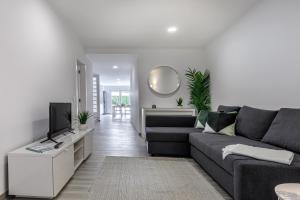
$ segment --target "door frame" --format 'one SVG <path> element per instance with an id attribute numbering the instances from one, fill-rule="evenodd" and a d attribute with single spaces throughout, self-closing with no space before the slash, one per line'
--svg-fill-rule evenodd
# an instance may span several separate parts
<path id="1" fill-rule="evenodd" d="M 87 109 L 87 88 L 86 71 L 87 67 L 85 63 L 80 59 L 76 58 L 75 61 L 76 77 L 75 82 L 76 80 L 76 106 L 75 111 L 77 115 L 82 111 L 86 111 Z"/>

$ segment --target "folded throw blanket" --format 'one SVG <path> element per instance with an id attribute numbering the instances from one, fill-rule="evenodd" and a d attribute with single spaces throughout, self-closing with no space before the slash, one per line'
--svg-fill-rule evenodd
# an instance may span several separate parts
<path id="1" fill-rule="evenodd" d="M 234 145 L 229 145 L 225 147 L 222 149 L 223 153 L 223 159 L 225 159 L 228 155 L 233 154 L 247 156 L 257 159 L 269 161 L 290 165 L 292 162 L 294 157 L 294 153 L 289 151 L 283 150 L 276 150 L 265 148 L 255 147 L 247 145 L 240 144 L 236 144 Z"/>

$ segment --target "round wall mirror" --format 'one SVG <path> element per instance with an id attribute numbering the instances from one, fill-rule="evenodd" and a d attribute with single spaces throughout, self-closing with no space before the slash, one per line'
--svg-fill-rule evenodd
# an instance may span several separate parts
<path id="1" fill-rule="evenodd" d="M 150 88 L 155 92 L 159 94 L 166 95 L 174 93 L 180 86 L 181 81 L 179 75 L 176 70 L 171 67 L 167 66 L 160 66 L 151 70 L 149 75 L 148 82 Z"/>

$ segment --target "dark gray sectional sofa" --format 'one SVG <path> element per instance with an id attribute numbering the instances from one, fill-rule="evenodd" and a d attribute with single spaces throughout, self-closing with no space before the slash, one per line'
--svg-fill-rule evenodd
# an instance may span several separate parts
<path id="1" fill-rule="evenodd" d="M 282 109 L 279 111 L 271 111 L 256 109 L 245 106 L 239 112 L 236 121 L 236 136 L 229 136 L 217 134 L 206 133 L 202 133 L 202 129 L 195 129 L 194 125 L 196 118 L 185 116 L 147 116 L 146 121 L 146 139 L 148 143 L 148 152 L 152 155 L 190 156 L 208 173 L 236 200 L 260 200 L 277 199 L 274 191 L 274 187 L 279 184 L 289 182 L 300 182 L 300 142 L 300 110 L 294 109 Z M 294 160 L 290 166 L 273 162 L 258 160 L 249 157 L 237 155 L 230 155 L 224 161 L 222 158 L 222 148 L 231 144 L 242 144 L 273 149 L 287 149 L 295 152 Z M 218 111 L 226 111 L 239 110 L 239 107 L 219 106 Z M 290 131 L 283 135 L 282 130 Z"/>

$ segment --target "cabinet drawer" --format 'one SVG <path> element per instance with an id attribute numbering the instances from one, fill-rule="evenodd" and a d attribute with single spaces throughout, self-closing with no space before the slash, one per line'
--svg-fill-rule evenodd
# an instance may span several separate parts
<path id="1" fill-rule="evenodd" d="M 64 149 L 60 154 L 53 158 L 53 187 L 54 196 L 56 196 L 64 186 L 74 173 L 74 147 L 75 146 L 71 145 L 70 146 Z"/>

